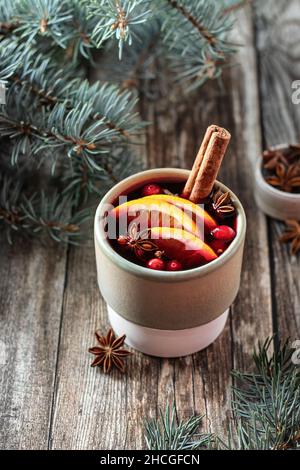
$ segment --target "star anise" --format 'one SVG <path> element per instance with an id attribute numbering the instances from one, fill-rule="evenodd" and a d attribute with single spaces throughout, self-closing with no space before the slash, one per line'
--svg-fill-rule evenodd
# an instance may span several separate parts
<path id="1" fill-rule="evenodd" d="M 297 254 L 300 250 L 300 223 L 295 220 L 288 220 L 284 223 L 286 223 L 286 230 L 281 236 L 279 240 L 283 243 L 291 243 L 291 248 L 292 254 Z"/>
<path id="2" fill-rule="evenodd" d="M 293 165 L 295 170 L 295 174 L 296 176 L 300 176 L 300 160 L 298 161 L 296 161 Z"/>
<path id="3" fill-rule="evenodd" d="M 298 165 L 296 164 L 289 165 L 288 167 L 280 163 L 276 165 L 275 175 L 269 176 L 266 177 L 266 182 L 271 185 L 283 191 L 288 192 L 293 192 L 293 190 L 300 189 L 300 176 L 298 176 Z"/>
<path id="4" fill-rule="evenodd" d="M 277 165 L 281 163 L 287 166 L 289 165 L 289 162 L 287 158 L 281 150 L 276 150 L 268 149 L 263 152 L 263 165 L 265 169 L 271 170 L 275 169 Z"/>
<path id="5" fill-rule="evenodd" d="M 235 208 L 232 202 L 231 197 L 229 192 L 227 192 L 223 193 L 221 190 L 217 190 L 213 195 L 213 201 L 212 206 L 218 215 L 224 216 L 231 215 L 235 212 Z"/>
<path id="6" fill-rule="evenodd" d="M 101 336 L 96 330 L 95 335 L 97 340 L 100 346 L 96 346 L 88 349 L 88 351 L 96 356 L 96 357 L 91 365 L 93 367 L 98 366 L 102 366 L 105 373 L 110 373 L 112 366 L 114 366 L 118 369 L 124 374 L 125 368 L 123 358 L 133 353 L 127 350 L 122 348 L 126 335 L 116 338 L 114 333 L 112 329 L 110 329 L 106 336 Z"/>
<path id="7" fill-rule="evenodd" d="M 135 251 L 136 256 L 140 257 L 142 252 L 154 252 L 158 250 L 158 246 L 150 240 L 144 237 L 146 237 L 148 233 L 148 228 L 138 233 L 138 228 L 136 222 L 132 222 L 129 226 L 128 235 L 119 237 L 119 243 L 120 241 Z"/>
<path id="8" fill-rule="evenodd" d="M 293 144 L 289 145 L 289 156 L 290 160 L 300 159 L 300 143 L 298 144 Z"/>

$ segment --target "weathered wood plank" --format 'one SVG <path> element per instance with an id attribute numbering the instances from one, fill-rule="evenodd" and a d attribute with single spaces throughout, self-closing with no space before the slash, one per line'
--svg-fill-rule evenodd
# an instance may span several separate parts
<path id="1" fill-rule="evenodd" d="M 110 447 L 114 447 L 115 442 L 114 429 L 105 418 L 110 402 L 114 405 L 113 416 L 117 423 L 117 413 L 116 402 L 123 405 L 126 399 L 125 382 L 118 380 L 117 375 L 107 376 L 101 375 L 100 370 L 90 370 L 89 365 L 91 358 L 87 351 L 88 347 L 95 343 L 93 333 L 97 328 L 106 329 L 107 323 L 104 315 L 102 303 L 97 291 L 93 248 L 88 246 L 76 248 L 70 251 L 68 263 L 68 274 L 65 293 L 64 312 L 61 335 L 59 360 L 57 374 L 57 392 L 55 398 L 55 407 L 53 427 L 50 439 L 50 448 L 82 448 L 88 443 L 89 448 L 101 447 L 101 443 L 105 441 Z"/>
<path id="2" fill-rule="evenodd" d="M 255 46 L 254 26 L 252 20 L 251 7 L 249 6 L 237 12 L 236 33 L 232 38 L 242 45 L 238 52 L 237 58 L 238 66 L 230 69 L 230 83 L 227 83 L 227 89 L 231 90 L 232 100 L 231 106 L 234 125 L 234 159 L 231 159 L 231 166 L 223 168 L 227 173 L 224 177 L 241 198 L 246 212 L 248 225 L 240 292 L 232 310 L 233 357 L 234 367 L 244 369 L 252 363 L 251 358 L 252 351 L 258 340 L 264 341 L 266 337 L 272 334 L 272 306 L 268 241 L 266 221 L 264 215 L 256 208 L 254 200 L 254 179 L 253 168 L 258 157 L 261 152 L 261 137 L 257 70 Z"/>
<path id="3" fill-rule="evenodd" d="M 298 142 L 300 138 L 300 105 L 292 103 L 292 81 L 300 79 L 300 14 L 299 1 L 293 1 L 287 2 L 277 2 L 272 4 L 272 17 L 266 22 L 266 10 L 262 7 L 258 9 L 257 25 L 258 43 L 262 121 L 265 140 L 264 145 L 269 146 L 287 142 Z M 269 219 L 270 254 L 272 266 L 272 287 L 275 317 L 275 326 L 281 337 L 285 338 L 289 336 L 294 340 L 300 337 L 300 259 L 295 257 L 291 256 L 289 247 L 281 245 L 278 240 L 280 234 L 284 228 L 283 224 Z"/>
<path id="4" fill-rule="evenodd" d="M 66 263 L 66 248 L 43 246 L 33 243 L 20 243 L 10 247 L 1 238 L 0 249 L 0 342 L 2 354 L 0 360 L 0 449 L 45 449 L 48 444 L 48 432 L 51 414 L 53 391 L 55 376 Z"/>
<path id="5" fill-rule="evenodd" d="M 128 372 L 125 376 L 117 371 L 105 376 L 100 369 L 89 368 L 92 358 L 86 350 L 95 343 L 93 333 L 97 328 L 105 333 L 109 327 L 106 314 L 106 308 L 102 300 L 97 285 L 94 252 L 92 245 L 71 249 L 68 265 L 68 276 L 66 285 L 64 309 L 57 376 L 57 390 L 55 400 L 55 409 L 50 441 L 50 449 L 113 449 L 136 446 L 142 448 L 141 418 L 147 413 L 148 409 L 156 407 L 156 395 L 159 361 L 137 353 L 128 359 Z"/>

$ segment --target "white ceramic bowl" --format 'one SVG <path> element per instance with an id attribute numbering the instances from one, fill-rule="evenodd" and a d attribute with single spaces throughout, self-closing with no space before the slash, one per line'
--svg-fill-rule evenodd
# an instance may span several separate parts
<path id="1" fill-rule="evenodd" d="M 262 174 L 262 162 L 260 158 L 257 162 L 255 170 L 255 200 L 259 208 L 267 215 L 276 219 L 283 220 L 293 219 L 300 220 L 300 194 L 294 194 L 281 191 L 268 184 L 265 180 Z"/>

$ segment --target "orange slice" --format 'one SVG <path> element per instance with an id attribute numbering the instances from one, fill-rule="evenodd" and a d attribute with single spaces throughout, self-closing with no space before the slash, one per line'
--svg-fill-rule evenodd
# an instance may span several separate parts
<path id="1" fill-rule="evenodd" d="M 181 228 L 200 236 L 200 231 L 196 223 L 192 218 L 191 215 L 185 212 L 174 204 L 171 204 L 165 200 L 153 199 L 150 197 L 145 197 L 123 203 L 112 210 L 110 214 L 113 217 L 124 218 L 119 225 L 126 226 L 126 218 L 129 223 L 133 220 L 140 224 L 140 230 L 149 227 L 149 228 L 159 226 Z"/>
<path id="2" fill-rule="evenodd" d="M 160 194 L 158 195 L 145 196 L 143 199 L 148 199 L 165 201 L 174 205 L 187 212 L 194 219 L 196 223 L 199 228 L 204 224 L 204 228 L 206 232 L 210 232 L 217 227 L 217 223 L 209 213 L 200 206 L 186 199 L 177 196 Z"/>
<path id="3" fill-rule="evenodd" d="M 159 250 L 164 251 L 167 257 L 171 259 L 175 259 L 181 262 L 185 268 L 190 268 L 199 266 L 207 263 L 217 258 L 217 256 L 213 249 L 202 240 L 193 234 L 185 230 L 177 228 L 159 227 L 153 227 L 149 233 L 149 237 L 158 246 Z"/>

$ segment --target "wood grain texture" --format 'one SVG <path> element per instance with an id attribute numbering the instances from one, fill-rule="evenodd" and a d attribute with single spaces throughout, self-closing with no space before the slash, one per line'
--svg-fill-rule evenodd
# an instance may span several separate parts
<path id="1" fill-rule="evenodd" d="M 57 374 L 54 412 L 49 445 L 51 449 L 115 449 L 136 446 L 140 449 L 143 444 L 142 417 L 148 414 L 149 410 L 156 407 L 157 399 L 156 395 L 159 361 L 137 353 L 127 359 L 128 372 L 125 376 L 117 371 L 105 376 L 100 369 L 91 368 L 92 357 L 86 350 L 95 344 L 93 332 L 99 328 L 104 334 L 109 328 L 105 307 L 97 286 L 94 250 L 93 246 L 86 246 L 70 250 L 64 304 L 64 308 Z"/>
<path id="2" fill-rule="evenodd" d="M 251 20 L 251 7 L 249 6 L 238 12 L 236 26 L 236 41 L 243 46 L 238 51 L 237 59 L 238 65 L 228 70 L 230 77 L 230 82 L 226 84 L 226 90 L 231 90 L 231 104 L 234 133 L 232 151 L 234 156 L 229 164 L 224 166 L 224 180 L 241 198 L 247 217 L 247 236 L 244 257 L 244 268 L 242 272 L 241 287 L 238 297 L 232 308 L 232 320 L 231 324 L 233 347 L 233 364 L 235 368 L 247 369 L 250 365 L 253 348 L 259 340 L 263 340 L 273 332 L 272 318 L 272 305 L 269 254 L 266 218 L 257 208 L 254 201 L 254 177 L 253 168 L 257 159 L 261 153 L 261 138 L 258 85 L 254 30 L 254 26 Z M 225 102 L 223 113 L 226 117 L 227 106 Z"/>
<path id="3" fill-rule="evenodd" d="M 298 0 L 287 2 L 272 2 L 272 17 L 270 18 L 265 8 L 258 8 L 256 21 L 257 25 L 257 37 L 259 64 L 259 78 L 261 99 L 262 125 L 265 138 L 264 142 L 265 146 L 269 146 L 287 142 L 300 142 L 300 104 L 292 103 L 292 81 L 300 79 L 300 9 Z M 291 255 L 289 246 L 284 246 L 277 241 L 284 228 L 284 224 L 269 219 L 268 223 L 270 252 L 270 257 L 272 268 L 272 292 L 274 307 L 275 328 L 282 338 L 290 337 L 297 340 L 300 336 L 300 259 Z"/>
<path id="4" fill-rule="evenodd" d="M 20 243 L 10 248 L 1 238 L 0 249 L 0 340 L 5 352 L 5 358 L 0 365 L 0 449 L 43 449 L 47 448 L 56 365 L 66 263 L 66 248 L 41 246 L 34 243 Z"/>
<path id="5" fill-rule="evenodd" d="M 233 66 L 224 70 L 222 86 L 212 81 L 190 96 L 171 84 L 170 78 L 161 72 L 152 94 L 157 97 L 152 102 L 141 96 L 140 111 L 143 119 L 152 122 L 140 151 L 148 167 L 172 166 L 190 168 L 207 126 L 213 122 L 227 128 L 233 133 L 230 146 L 219 178 L 237 193 L 245 207 L 248 223 L 244 263 L 240 292 L 231 310 L 229 320 L 222 335 L 206 350 L 185 358 L 165 360 L 145 356 L 137 352 L 127 359 L 127 375 L 115 371 L 108 376 L 89 366 L 93 358 L 86 350 L 95 343 L 93 332 L 98 329 L 105 333 L 108 328 L 107 311 L 97 286 L 94 250 L 92 243 L 76 248 L 44 248 L 34 244 L 9 248 L 4 244 L 0 244 L 0 386 L 0 448 L 99 449 L 144 449 L 143 418 L 157 416 L 158 407 L 174 400 L 178 418 L 185 418 L 194 413 L 205 414 L 203 429 L 224 435 L 229 425 L 229 394 L 232 368 L 249 368 L 251 351 L 259 338 L 263 340 L 278 328 L 283 335 L 299 336 L 299 261 L 290 257 L 287 247 L 282 247 L 276 239 L 282 225 L 267 220 L 255 205 L 253 195 L 253 164 L 262 151 L 261 136 L 268 145 L 295 138 L 299 132 L 299 109 L 288 103 L 291 89 L 286 87 L 296 76 L 300 61 L 294 64 L 298 53 L 291 46 L 283 64 L 269 68 L 263 65 L 264 48 L 270 35 L 263 16 L 253 24 L 251 6 L 239 11 L 232 35 L 233 42 L 242 44 L 233 60 Z M 294 29 L 295 13 L 284 13 L 272 8 L 278 31 L 285 30 L 285 21 Z M 289 38 L 285 35 L 279 43 L 281 49 Z M 266 58 L 274 63 L 276 57 L 266 52 Z M 2 365 L 5 350 L 7 361 Z"/>

